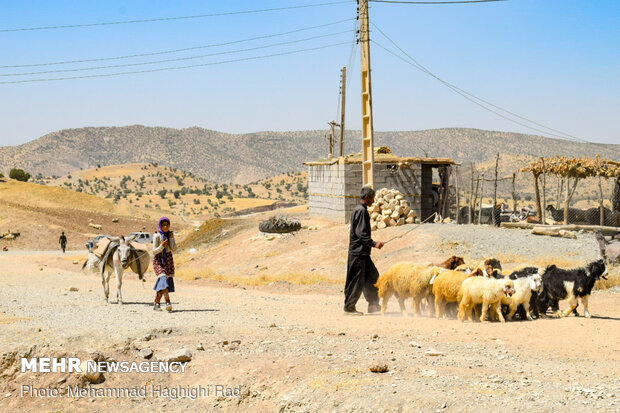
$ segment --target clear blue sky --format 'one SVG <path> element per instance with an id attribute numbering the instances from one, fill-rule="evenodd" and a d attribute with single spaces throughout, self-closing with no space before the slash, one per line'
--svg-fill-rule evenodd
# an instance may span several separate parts
<path id="1" fill-rule="evenodd" d="M 22 76 L 0 76 L 0 82 L 109 73 L 198 64 L 285 52 L 337 43 L 347 43 L 316 51 L 186 69 L 119 76 L 32 83 L 0 84 L 0 145 L 18 145 L 56 130 L 88 126 L 119 126 L 137 124 L 182 128 L 196 126 L 232 133 L 318 129 L 327 129 L 326 122 L 336 118 L 340 69 L 349 62 L 356 10 L 355 0 L 346 3 L 320 7 L 147 23 L 30 31 L 0 31 L 0 66 L 10 66 L 130 55 L 201 46 L 273 34 L 349 19 L 341 23 L 282 36 L 224 46 L 139 58 L 48 66 L 0 68 L 0 75 L 154 61 L 242 49 L 342 32 L 331 36 L 257 50 L 151 65 Z M 620 143 L 620 0 L 512 0 L 503 2 L 462 5 L 406 5 L 371 3 L 370 19 L 399 46 L 436 75 L 473 94 L 516 114 L 577 137 L 596 142 Z M 540 134 L 481 109 L 427 75 L 371 44 L 375 131 L 463 127 Z M 0 30 L 32 27 L 107 22 L 208 14 L 324 3 L 331 0 L 194 1 L 133 0 L 129 1 L 0 0 Z M 359 49 L 348 74 L 347 129 L 360 129 Z M 374 28 L 370 36 L 381 45 L 399 51 Z"/>

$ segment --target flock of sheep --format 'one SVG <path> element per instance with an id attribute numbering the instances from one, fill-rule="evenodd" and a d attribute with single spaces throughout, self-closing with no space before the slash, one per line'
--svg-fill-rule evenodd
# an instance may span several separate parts
<path id="1" fill-rule="evenodd" d="M 532 311 L 536 317 L 544 316 L 549 306 L 557 316 L 565 316 L 576 310 L 580 298 L 585 308 L 585 315 L 589 318 L 588 299 L 595 281 L 607 274 L 604 260 L 599 260 L 577 269 L 561 269 L 552 264 L 546 268 L 532 267 L 524 267 L 507 275 L 503 274 L 499 260 L 490 258 L 474 265 L 465 265 L 463 258 L 454 256 L 439 265 L 429 265 L 410 262 L 401 262 L 392 266 L 380 277 L 375 285 L 382 300 L 382 313 L 385 314 L 388 301 L 394 294 L 397 298 L 402 312 L 406 317 L 405 300 L 411 297 L 414 315 L 418 315 L 423 304 L 438 318 L 446 315 L 447 307 L 455 308 L 458 303 L 458 319 L 464 322 L 466 317 L 473 321 L 472 312 L 482 321 L 486 321 L 488 316 L 503 322 L 507 317 L 510 321 L 518 310 L 521 319 L 533 320 Z M 559 300 L 569 300 L 569 309 L 563 313 L 559 313 Z"/>

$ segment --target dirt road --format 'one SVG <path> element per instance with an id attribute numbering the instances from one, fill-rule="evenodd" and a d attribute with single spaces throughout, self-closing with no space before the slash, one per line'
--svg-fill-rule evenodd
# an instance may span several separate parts
<path id="1" fill-rule="evenodd" d="M 177 292 L 173 296 L 173 313 L 154 312 L 151 308 L 153 277 L 143 284 L 132 274 L 123 283 L 124 305 L 105 304 L 99 277 L 77 273 L 65 258 L 6 256 L 0 262 L 1 297 L 0 302 L 0 411 L 134 411 L 329 411 L 347 412 L 418 411 L 448 412 L 465 411 L 618 411 L 620 407 L 620 297 L 617 289 L 593 294 L 590 306 L 593 318 L 574 317 L 509 323 L 464 323 L 449 319 L 401 317 L 396 301 L 390 303 L 387 316 L 374 315 L 358 317 L 343 316 L 340 285 L 294 286 L 284 283 L 258 288 L 233 287 L 206 280 L 189 281 L 177 280 Z M 211 394 L 196 399 L 147 396 L 125 397 L 66 397 L 66 388 L 82 383 L 80 373 L 19 373 L 19 357 L 102 357 L 119 361 L 144 361 L 139 350 L 152 349 L 153 360 L 164 359 L 172 352 L 186 348 L 193 354 L 185 373 L 104 373 L 105 381 L 92 388 L 122 388 L 158 385 L 171 388 L 222 385 L 232 389 L 241 386 L 238 397 Z M 22 386 L 59 388 L 64 397 L 50 398 L 20 396 Z M 386 364 L 389 371 L 382 374 L 369 371 L 372 364 Z M 114 297 L 115 285 L 113 281 L 110 294 Z"/>

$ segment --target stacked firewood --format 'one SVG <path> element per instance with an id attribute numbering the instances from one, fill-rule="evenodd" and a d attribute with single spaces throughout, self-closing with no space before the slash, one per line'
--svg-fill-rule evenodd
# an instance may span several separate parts
<path id="1" fill-rule="evenodd" d="M 408 203 L 400 192 L 394 189 L 382 188 L 376 192 L 375 201 L 368 209 L 371 219 L 371 229 L 381 229 L 390 226 L 397 226 L 414 223 L 416 216 L 415 212 L 411 209 Z"/>

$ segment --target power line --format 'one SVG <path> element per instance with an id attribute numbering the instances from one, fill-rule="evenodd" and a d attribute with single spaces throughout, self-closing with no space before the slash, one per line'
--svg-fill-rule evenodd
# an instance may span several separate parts
<path id="1" fill-rule="evenodd" d="M 589 144 L 598 145 L 605 148 L 615 150 L 611 147 L 608 147 L 604 145 L 589 141 L 549 127 L 534 121 L 507 110 L 476 96 L 440 78 L 425 67 L 407 53 L 379 28 L 376 24 L 372 23 L 375 28 L 406 56 L 410 59 L 413 63 L 405 59 L 373 40 L 374 43 L 391 54 L 419 70 L 434 78 L 460 95 L 486 110 L 512 122 L 536 131 L 559 138 L 578 141 Z M 479 103 L 476 100 L 484 103 L 511 115 L 548 130 L 549 131 L 545 131 L 517 121 L 499 113 Z M 547 132 L 552 131 L 557 133 Z"/>
<path id="2" fill-rule="evenodd" d="M 350 19 L 346 19 L 320 25 L 307 27 L 299 29 L 267 35 L 248 38 L 227 42 L 169 50 L 138 54 L 99 58 L 76 60 L 52 62 L 42 63 L 0 66 L 0 69 L 11 68 L 35 67 L 57 65 L 92 62 L 116 60 L 140 57 L 144 57 L 182 52 L 202 49 L 229 45 L 281 36 L 290 34 L 329 26 L 353 20 L 349 18 Z"/>
<path id="3" fill-rule="evenodd" d="M 384 3 L 405 4 L 428 5 L 438 4 L 438 5 L 461 4 L 480 3 L 495 2 L 508 1 L 506 0 L 473 0 L 451 1 L 408 1 L 386 0 L 368 0 L 372 2 Z"/>
<path id="4" fill-rule="evenodd" d="M 266 55 L 235 59 L 223 61 L 191 65 L 184 66 L 168 67 L 145 70 L 112 73 L 106 74 L 98 74 L 57 78 L 30 79 L 26 80 L 0 82 L 0 84 L 11 84 L 26 83 L 80 79 L 118 76 L 132 74 L 149 73 L 173 70 L 177 70 L 193 68 L 210 66 L 236 62 L 256 60 L 264 59 L 272 57 L 302 53 L 304 52 L 325 49 L 342 45 L 349 44 L 349 42 L 341 42 L 317 47 L 277 53 Z"/>
<path id="5" fill-rule="evenodd" d="M 285 10 L 310 8 L 327 6 L 346 3 L 350 3 L 350 0 L 337 1 L 315 4 L 302 5 L 263 9 L 248 10 L 242 11 L 215 13 L 198 15 L 158 18 L 108 22 L 92 23 L 68 25 L 47 26 L 7 29 L 0 29 L 0 33 L 12 32 L 31 31 L 74 28 L 113 25 L 119 25 L 141 23 L 145 23 L 169 21 L 195 19 L 213 17 L 234 15 L 251 14 Z"/>
<path id="6" fill-rule="evenodd" d="M 291 41 L 275 43 L 267 45 L 229 51 L 224 51 L 201 55 L 180 58 L 168 59 L 146 62 L 99 66 L 83 68 L 65 69 L 19 73 L 0 74 L 0 77 L 17 76 L 24 76 L 57 73 L 62 73 L 94 70 L 127 67 L 131 67 L 172 62 L 181 61 L 192 60 L 219 55 L 238 53 L 286 45 L 293 44 L 316 39 L 321 38 L 334 36 L 351 32 L 348 30 L 344 31 L 310 37 Z"/>
<path id="7" fill-rule="evenodd" d="M 551 133 L 547 131 L 533 127 L 525 123 L 520 122 L 504 115 L 485 106 L 470 97 L 465 93 L 461 92 L 459 89 L 427 72 L 442 83 L 450 88 L 456 93 L 480 107 L 492 113 L 509 121 L 535 131 L 558 138 L 566 140 L 578 141 L 582 143 L 599 146 L 608 150 L 615 151 L 620 153 L 620 150 L 616 149 L 615 147 L 588 141 L 579 138 L 571 140 L 570 135 L 562 135 Z M 385 47 L 377 42 L 373 40 L 374 44 L 396 57 L 406 63 L 424 72 L 424 70 Z"/>
<path id="8" fill-rule="evenodd" d="M 579 140 L 581 139 L 564 132 L 551 128 L 516 114 L 491 103 L 468 92 L 440 78 L 424 66 L 411 56 L 399 46 L 384 32 L 375 24 L 373 22 L 373 25 L 377 30 L 406 56 L 416 64 L 413 66 L 434 78 L 455 91 L 460 94 L 464 94 L 472 98 L 487 104 L 509 114 L 526 121 L 549 130 L 561 134 L 559 135 L 552 135 L 558 137 L 568 137 Z M 587 142 L 584 139 L 583 142 Z M 541 130 L 533 129 L 539 131 Z"/>
<path id="9" fill-rule="evenodd" d="M 350 84 L 353 77 L 353 73 L 355 58 L 357 54 L 357 39 L 358 23 L 358 19 L 355 19 L 354 24 L 353 37 L 349 54 L 349 58 L 347 66 L 348 75 L 346 81 L 346 90 L 350 90 Z"/>

